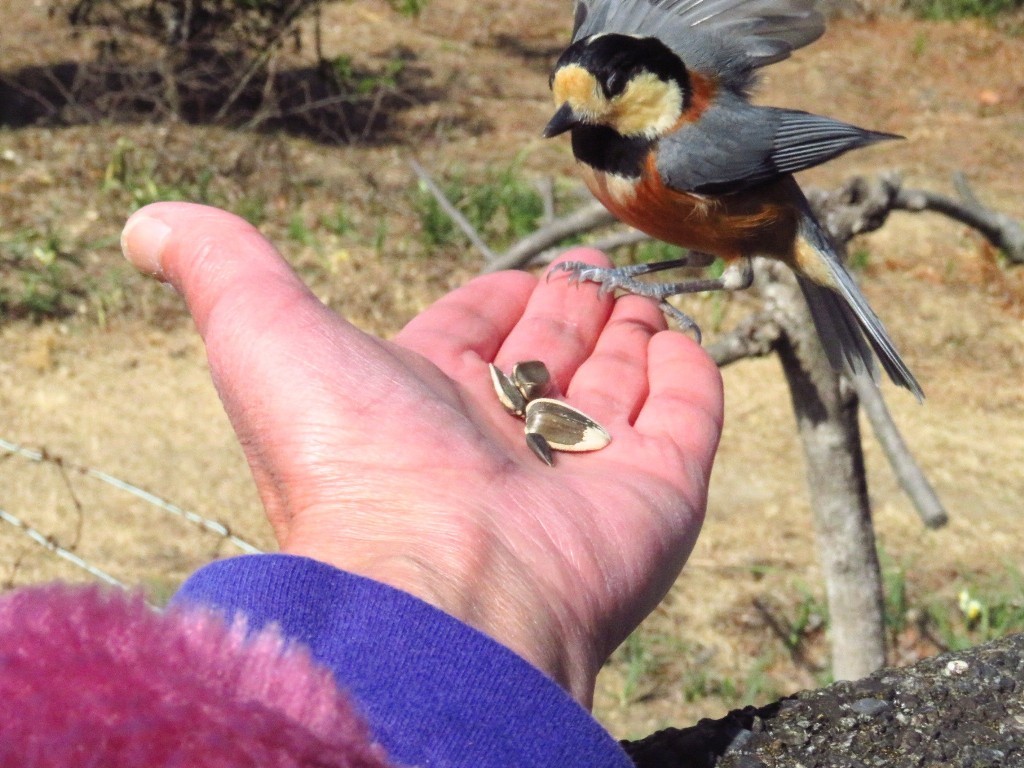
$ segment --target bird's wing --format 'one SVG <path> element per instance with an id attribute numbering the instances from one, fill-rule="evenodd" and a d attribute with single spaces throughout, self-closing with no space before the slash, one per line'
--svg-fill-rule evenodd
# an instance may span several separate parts
<path id="1" fill-rule="evenodd" d="M 724 43 L 730 56 L 742 56 L 745 68 L 755 69 L 787 58 L 792 51 L 816 40 L 824 31 L 824 17 L 814 8 L 816 0 L 577 0 L 573 41 L 601 33 L 616 33 L 657 37 L 676 52 L 687 66 L 702 69 L 703 61 L 715 59 Z"/>
<path id="2" fill-rule="evenodd" d="M 686 125 L 661 140 L 656 167 L 667 185 L 678 191 L 717 194 L 739 191 L 825 162 L 847 151 L 883 140 L 900 138 L 892 134 L 869 131 L 829 118 L 803 112 L 751 105 L 734 97 L 705 109 L 698 121 Z"/>

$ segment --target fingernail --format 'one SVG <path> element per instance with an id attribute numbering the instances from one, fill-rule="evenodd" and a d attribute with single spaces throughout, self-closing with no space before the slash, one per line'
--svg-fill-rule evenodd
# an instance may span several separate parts
<path id="1" fill-rule="evenodd" d="M 161 260 L 166 243 L 171 233 L 170 227 L 161 221 L 140 212 L 133 215 L 126 224 L 121 234 L 121 247 L 124 255 L 138 270 L 159 278 L 164 278 Z"/>

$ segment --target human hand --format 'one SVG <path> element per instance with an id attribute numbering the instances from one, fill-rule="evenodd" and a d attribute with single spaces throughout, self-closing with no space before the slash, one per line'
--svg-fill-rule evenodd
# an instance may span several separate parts
<path id="1" fill-rule="evenodd" d="M 262 501 L 281 548 L 405 590 L 490 635 L 557 680 L 587 706 L 602 662 L 668 591 L 691 550 L 702 522 L 711 467 L 720 432 L 723 406 L 720 376 L 711 359 L 686 335 L 666 330 L 657 305 L 638 297 L 596 298 L 596 287 L 509 271 L 480 277 L 436 302 L 388 342 L 364 333 L 322 305 L 263 237 L 245 221 L 216 209 L 180 202 L 150 205 L 131 216 L 121 239 L 126 256 L 141 270 L 168 281 L 183 295 L 207 349 L 211 374 L 249 463 Z M 525 359 L 542 359 L 566 399 L 605 426 L 614 440 L 595 454 L 558 454 L 554 469 L 543 464 L 525 446 L 522 422 L 505 413 L 493 391 L 486 364 L 493 361 L 504 370 Z M 604 263 L 602 254 L 579 248 L 565 257 Z"/>

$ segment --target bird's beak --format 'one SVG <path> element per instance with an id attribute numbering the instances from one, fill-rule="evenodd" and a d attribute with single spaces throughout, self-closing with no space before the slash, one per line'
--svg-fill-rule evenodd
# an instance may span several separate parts
<path id="1" fill-rule="evenodd" d="M 542 136 L 545 138 L 550 138 L 561 134 L 577 126 L 582 122 L 570 106 L 569 102 L 565 102 L 555 113 L 543 131 Z"/>

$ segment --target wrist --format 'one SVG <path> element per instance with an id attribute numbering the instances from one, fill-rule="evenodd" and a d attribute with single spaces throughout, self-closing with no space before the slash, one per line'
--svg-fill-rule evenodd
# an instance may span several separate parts
<path id="1" fill-rule="evenodd" d="M 318 536 L 304 536 L 296 531 L 281 548 L 284 553 L 308 557 L 406 592 L 485 634 L 512 651 L 556 682 L 586 708 L 591 707 L 596 677 L 602 661 L 594 640 L 581 629 L 587 623 L 577 617 L 563 615 L 561 607 L 568 602 L 550 597 L 553 591 L 541 589 L 533 574 L 524 574 L 519 560 L 493 552 L 469 562 L 464 558 L 424 557 L 395 552 L 415 552 L 415 547 L 400 547 L 391 542 L 374 542 L 352 539 L 343 542 Z"/>

